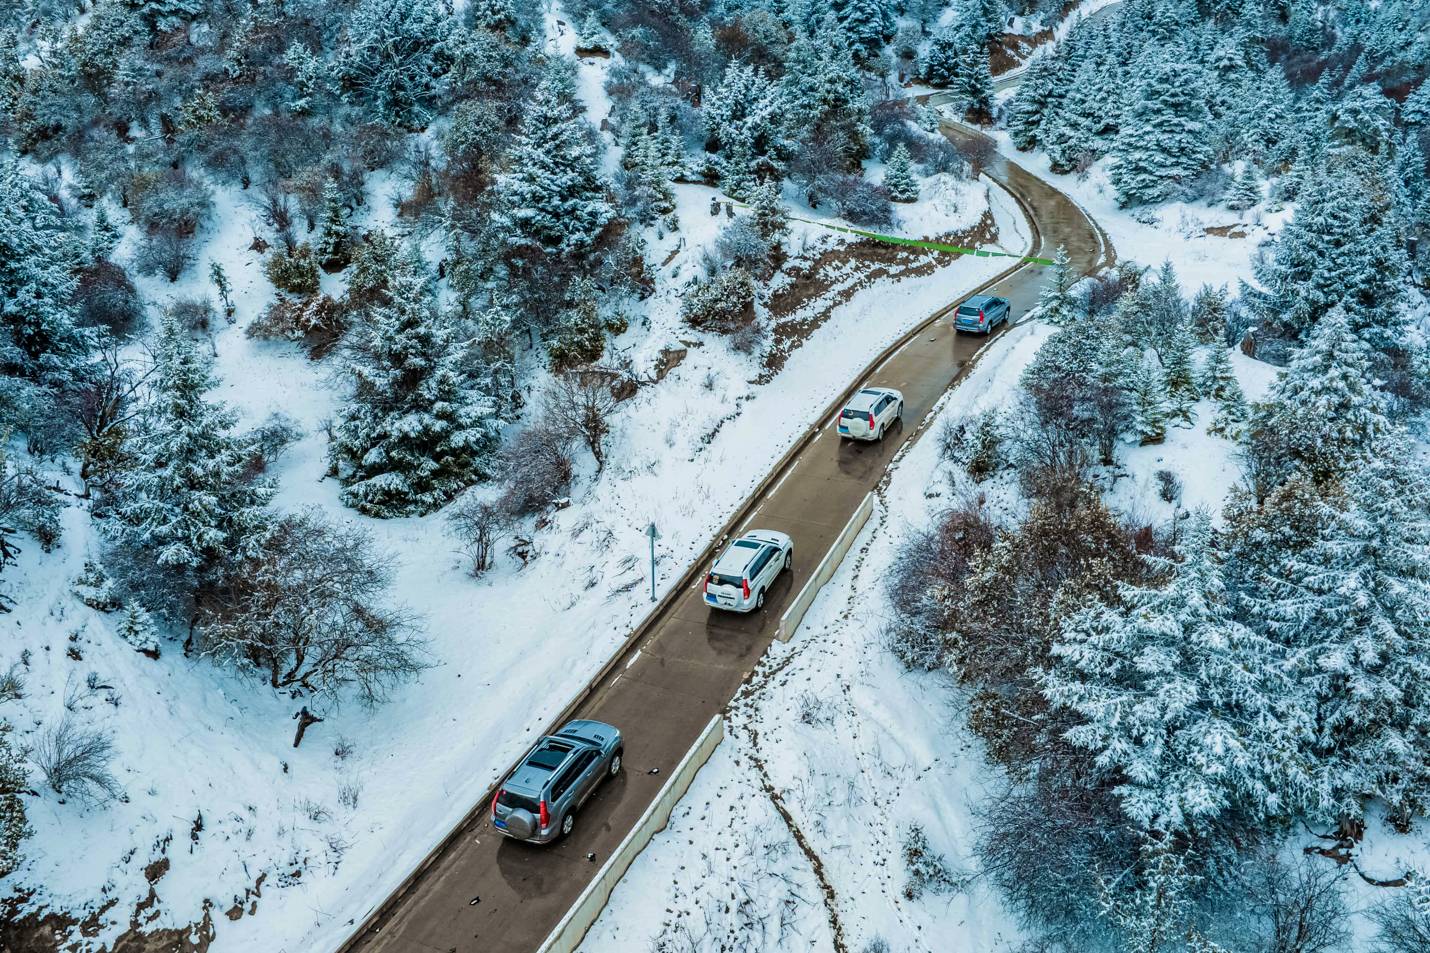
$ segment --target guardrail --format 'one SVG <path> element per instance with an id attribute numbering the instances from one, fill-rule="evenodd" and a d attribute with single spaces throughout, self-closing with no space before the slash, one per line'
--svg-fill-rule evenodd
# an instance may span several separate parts
<path id="1" fill-rule="evenodd" d="M 776 632 L 776 638 L 787 643 L 791 638 L 822 587 L 826 584 L 838 568 L 853 542 L 868 520 L 872 512 L 874 496 L 872 492 L 865 496 L 814 572 L 781 617 Z"/>
<path id="2" fill-rule="evenodd" d="M 604 909 L 613 891 L 635 859 L 657 833 L 665 827 L 674 808 L 688 790 L 694 778 L 724 737 L 723 718 L 716 714 L 677 766 L 652 803 L 539 948 L 538 953 L 574 953 L 591 927 Z"/>

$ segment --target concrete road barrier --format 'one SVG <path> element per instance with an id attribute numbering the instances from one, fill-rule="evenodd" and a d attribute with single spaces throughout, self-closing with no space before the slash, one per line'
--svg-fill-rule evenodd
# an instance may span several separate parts
<path id="1" fill-rule="evenodd" d="M 827 583 L 839 566 L 857 536 L 867 522 L 872 512 L 874 496 L 872 492 L 865 496 L 812 575 L 781 617 L 775 635 L 782 641 L 789 641 L 821 588 Z"/>
<path id="2" fill-rule="evenodd" d="M 659 831 L 664 829 L 675 806 L 683 797 L 699 770 L 709 759 L 724 736 L 722 716 L 716 715 L 682 759 L 658 794 L 632 829 L 539 948 L 538 953 L 574 953 L 589 929 L 603 910 L 616 886 L 639 854 Z"/>

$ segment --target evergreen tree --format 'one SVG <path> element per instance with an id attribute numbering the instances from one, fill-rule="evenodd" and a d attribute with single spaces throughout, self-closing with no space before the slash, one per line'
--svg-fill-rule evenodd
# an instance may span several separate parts
<path id="1" fill-rule="evenodd" d="M 562 313 L 546 342 L 549 360 L 553 370 L 559 372 L 597 362 L 604 352 L 606 326 L 600 315 L 598 297 L 594 285 L 586 279 L 578 279 L 571 290 L 569 306 Z"/>
<path id="2" fill-rule="evenodd" d="M 1160 351 L 1168 392 L 1169 402 L 1172 415 L 1187 421 L 1191 420 L 1191 408 L 1199 396 L 1193 362 L 1194 340 L 1189 325 L 1184 321 L 1179 321 L 1173 328 Z"/>
<path id="3" fill-rule="evenodd" d="M 346 96 L 371 105 L 380 119 L 399 126 L 422 128 L 429 121 L 452 63 L 452 20 L 449 7 L 439 0 L 360 0 L 351 14 L 344 43 L 337 56 L 336 71 Z"/>
<path id="4" fill-rule="evenodd" d="M 702 110 L 710 150 L 723 153 L 731 143 L 739 143 L 749 150 L 751 158 L 770 155 L 777 142 L 780 128 L 784 120 L 784 103 L 780 90 L 768 78 L 763 70 L 735 60 L 730 64 Z M 801 120 L 809 123 L 818 114 L 806 113 Z"/>
<path id="5" fill-rule="evenodd" d="M 155 352 L 150 400 L 125 448 L 132 465 L 120 475 L 116 506 L 107 531 L 137 561 L 168 581 L 180 600 L 210 580 L 224 560 L 246 551 L 264 520 L 263 507 L 272 492 L 266 484 L 251 482 L 248 471 L 252 458 L 251 444 L 231 433 L 237 418 L 225 405 L 207 399 L 214 382 L 209 364 L 170 311 L 164 318 Z"/>
<path id="6" fill-rule="evenodd" d="M 210 280 L 219 296 L 222 307 L 226 318 L 231 322 L 235 312 L 235 306 L 232 299 L 232 289 L 231 284 L 220 262 L 216 260 L 211 260 L 209 270 Z"/>
<path id="7" fill-rule="evenodd" d="M 351 259 L 353 229 L 348 220 L 341 194 L 335 181 L 329 179 L 324 183 L 322 216 L 319 225 L 319 233 L 315 249 L 320 265 L 327 271 L 337 271 L 347 266 Z"/>
<path id="8" fill-rule="evenodd" d="M 16 869 L 22 860 L 21 843 L 32 832 L 27 821 L 23 798 L 29 787 L 24 758 L 12 747 L 9 737 L 11 726 L 6 722 L 0 720 L 0 877 L 4 877 Z"/>
<path id="9" fill-rule="evenodd" d="M 1165 439 L 1167 424 L 1171 412 L 1166 379 L 1160 366 L 1154 361 L 1143 359 L 1137 366 L 1130 385 L 1133 405 L 1134 429 L 1142 445 L 1162 443 Z"/>
<path id="10" fill-rule="evenodd" d="M 1269 260 L 1253 262 L 1253 270 L 1260 289 L 1243 285 L 1243 298 L 1262 321 L 1302 338 L 1325 314 L 1342 305 L 1353 330 L 1376 350 L 1388 350 L 1402 345 L 1403 335 L 1397 316 L 1407 264 L 1394 228 L 1367 193 L 1364 183 L 1348 175 L 1331 172 L 1315 175 L 1302 192 L 1296 212 L 1277 239 Z"/>
<path id="11" fill-rule="evenodd" d="M 1331 114 L 1331 131 L 1334 138 L 1342 143 L 1357 146 L 1372 154 L 1388 151 L 1392 140 L 1394 101 L 1382 94 L 1377 84 L 1357 83 L 1333 106 Z"/>
<path id="12" fill-rule="evenodd" d="M 1416 88 L 1405 100 L 1401 108 L 1402 121 L 1406 126 L 1422 130 L 1430 128 L 1430 82 L 1422 82 Z"/>
<path id="13" fill-rule="evenodd" d="M 960 75 L 954 88 L 960 97 L 965 114 L 983 120 L 993 117 L 993 84 L 987 51 L 981 44 L 968 47 L 964 52 Z"/>
<path id="14" fill-rule="evenodd" d="M 657 216 L 673 216 L 676 211 L 676 197 L 668 175 L 667 169 L 659 153 L 659 143 L 652 137 L 647 137 L 642 140 L 634 163 L 633 172 L 650 210 Z"/>
<path id="15" fill-rule="evenodd" d="M 912 171 L 911 157 L 905 145 L 901 142 L 895 147 L 888 160 L 883 183 L 893 201 L 901 202 L 913 202 L 919 198 L 919 187 Z"/>
<path id="16" fill-rule="evenodd" d="M 886 40 L 893 35 L 894 11 L 888 0 L 844 0 L 841 20 L 846 33 L 851 51 L 859 62 L 868 63 L 880 54 Z"/>
<path id="17" fill-rule="evenodd" d="M 839 40 L 840 29 L 827 32 L 828 22 L 817 36 L 799 36 L 785 54 L 785 72 L 779 83 L 780 132 L 786 142 L 825 142 L 840 147 L 844 161 L 851 165 L 867 156 L 870 137 L 868 104 L 861 74 L 850 52 Z"/>
<path id="18" fill-rule="evenodd" d="M 1209 516 L 1201 512 L 1190 519 L 1176 549 L 1177 559 L 1148 558 L 1154 575 L 1167 581 L 1143 586 L 1120 584 L 1115 605 L 1095 603 L 1067 617 L 1052 648 L 1053 664 L 1044 676 L 1043 693 L 1053 705 L 1075 711 L 1082 721 L 1064 735 L 1068 742 L 1093 754 L 1096 768 L 1111 781 L 1125 813 L 1140 830 L 1193 831 L 1231 811 L 1273 816 L 1285 808 L 1284 754 L 1293 739 L 1278 707 L 1286 685 L 1276 673 L 1274 646 L 1232 617 L 1221 562 L 1214 548 Z"/>
<path id="19" fill-rule="evenodd" d="M 1074 302 L 1071 290 L 1077 279 L 1070 273 L 1070 257 L 1065 246 L 1059 245 L 1049 281 L 1042 287 L 1038 305 L 1042 319 L 1058 326 L 1069 324 L 1074 318 Z"/>
<path id="20" fill-rule="evenodd" d="M 388 301 L 374 306 L 356 331 L 345 370 L 352 383 L 352 397 L 343 408 L 331 449 L 344 483 L 343 502 L 367 515 L 382 518 L 425 514 L 439 508 L 485 475 L 485 462 L 496 441 L 496 427 L 485 401 L 468 393 L 462 370 L 468 351 L 455 324 L 437 311 L 429 283 L 418 262 L 407 261 L 391 277 Z"/>
<path id="21" fill-rule="evenodd" d="M 118 636 L 137 651 L 155 657 L 159 655 L 159 647 L 155 634 L 155 626 L 147 610 L 136 600 L 130 600 L 116 630 Z"/>
<path id="22" fill-rule="evenodd" d="M 751 201 L 753 224 L 760 235 L 773 246 L 783 241 L 789 230 L 788 214 L 783 203 L 780 187 L 776 181 L 771 180 L 760 185 L 755 191 Z"/>
<path id="23" fill-rule="evenodd" d="M 967 50 L 976 45 L 976 41 L 963 24 L 955 23 L 941 29 L 935 33 L 922 59 L 921 66 L 923 78 L 932 86 L 950 88 L 962 73 Z"/>
<path id="24" fill-rule="evenodd" d="M 1020 150 L 1030 150 L 1039 144 L 1041 127 L 1055 105 L 1055 93 L 1057 86 L 1057 69 L 1053 57 L 1035 54 L 1007 108 L 1006 124 L 1015 147 Z"/>
<path id="25" fill-rule="evenodd" d="M 89 245 L 89 255 L 93 261 L 107 260 L 122 238 L 122 229 L 112 221 L 103 203 L 97 203 L 91 230 Z"/>
<path id="26" fill-rule="evenodd" d="M 1346 481 L 1347 499 L 1324 499 L 1312 522 L 1317 534 L 1309 546 L 1289 552 L 1264 580 L 1251 611 L 1264 622 L 1271 637 L 1287 648 L 1287 669 L 1302 695 L 1314 732 L 1310 750 L 1321 817 L 1360 816 L 1365 797 L 1382 797 L 1402 817 L 1423 809 L 1430 792 L 1430 751 L 1423 742 L 1430 727 L 1430 484 L 1405 443 L 1394 437 L 1383 442 Z"/>
<path id="27" fill-rule="evenodd" d="M 1211 117 L 1206 107 L 1201 70 L 1195 66 L 1167 60 L 1155 66 L 1132 99 L 1113 150 L 1115 162 L 1109 172 L 1122 206 L 1164 201 L 1213 165 L 1214 157 L 1210 141 Z"/>
<path id="28" fill-rule="evenodd" d="M 718 160 L 719 186 L 724 193 L 740 202 L 750 198 L 757 184 L 754 166 L 755 156 L 744 130 L 735 130 L 728 133 L 723 151 Z"/>
<path id="29" fill-rule="evenodd" d="M 1342 310 L 1336 308 L 1316 325 L 1305 345 L 1294 354 L 1290 365 L 1273 387 L 1268 402 L 1257 410 L 1255 428 L 1274 440 L 1275 451 L 1287 467 L 1301 467 L 1315 479 L 1324 480 L 1343 472 L 1371 448 L 1388 427 L 1384 398 L 1370 378 L 1370 352 L 1351 330 Z"/>
<path id="30" fill-rule="evenodd" d="M 1209 285 L 1203 285 L 1194 298 L 1191 309 L 1190 319 L 1196 339 L 1200 344 L 1222 343 L 1226 334 L 1228 321 L 1227 308 L 1227 292 L 1225 286 L 1214 288 Z"/>
<path id="31" fill-rule="evenodd" d="M 1259 203 L 1262 198 L 1262 187 L 1260 179 L 1253 165 L 1248 161 L 1236 178 L 1227 200 L 1227 207 L 1235 211 L 1241 211 L 1251 208 Z"/>
<path id="32" fill-rule="evenodd" d="M 465 7 L 465 12 L 468 24 L 474 28 L 495 33 L 505 33 L 514 37 L 519 36 L 521 27 L 514 0 L 469 0 Z"/>
<path id="33" fill-rule="evenodd" d="M 12 158 L 0 160 L 0 373 L 46 386 L 59 386 L 70 380 L 82 365 L 93 343 L 91 333 L 77 326 L 74 300 L 75 280 L 72 273 L 80 252 L 57 214 L 56 208 Z"/>
<path id="34" fill-rule="evenodd" d="M 498 209 L 492 219 L 494 230 L 515 245 L 536 244 L 548 253 L 563 257 L 586 253 L 615 216 L 598 170 L 596 149 L 588 122 L 569 107 L 570 100 L 561 95 L 562 82 L 553 73 L 538 86 L 511 153 L 509 171 L 497 185 Z"/>
<path id="35" fill-rule="evenodd" d="M 1230 359 L 1230 350 L 1218 344 L 1213 346 L 1202 372 L 1200 385 L 1203 396 L 1216 402 L 1217 410 L 1208 428 L 1209 432 L 1233 438 L 1237 438 L 1248 416 L 1247 404 Z"/>
<path id="36" fill-rule="evenodd" d="M 594 9 L 590 9 L 587 14 L 578 33 L 576 45 L 579 50 L 601 51 L 608 51 L 608 45 L 606 39 L 606 33 Z"/>
<path id="37" fill-rule="evenodd" d="M 181 28 L 199 16 L 204 10 L 203 0 L 128 0 L 129 6 L 135 9 L 141 19 L 156 33 L 168 33 Z"/>

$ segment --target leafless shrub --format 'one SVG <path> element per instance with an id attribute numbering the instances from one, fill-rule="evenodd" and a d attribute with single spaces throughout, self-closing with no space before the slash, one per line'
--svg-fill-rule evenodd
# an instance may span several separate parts
<path id="1" fill-rule="evenodd" d="M 1159 469 L 1155 474 L 1158 484 L 1159 497 L 1166 503 L 1174 503 L 1181 497 L 1183 488 L 1181 479 L 1172 471 L 1167 469 Z"/>
<path id="2" fill-rule="evenodd" d="M 335 744 L 333 754 L 334 758 L 340 762 L 346 761 L 355 751 L 355 745 L 350 739 L 340 736 Z"/>
<path id="3" fill-rule="evenodd" d="M 50 788 L 63 797 L 73 796 L 89 803 L 99 803 L 119 797 L 122 789 L 108 768 L 114 755 L 113 736 L 102 730 L 83 726 L 67 714 L 58 723 L 43 731 L 30 755 L 32 761 L 41 772 Z"/>
<path id="4" fill-rule="evenodd" d="M 497 501 L 483 500 L 469 494 L 454 505 L 447 514 L 447 524 L 458 541 L 462 551 L 470 561 L 470 572 L 475 577 L 482 575 L 491 565 L 495 548 L 511 527 L 510 513 Z"/>
<path id="5" fill-rule="evenodd" d="M 175 299 L 166 309 L 168 315 L 174 318 L 179 326 L 192 333 L 207 335 L 212 331 L 216 312 L 212 303 L 208 298 L 188 297 Z"/>
<path id="6" fill-rule="evenodd" d="M 1303 858 L 1296 864 L 1287 864 L 1268 852 L 1263 859 L 1259 857 L 1251 888 L 1252 905 L 1261 923 L 1261 941 L 1257 948 L 1264 953 L 1325 953 L 1346 948 L 1350 935 L 1346 922 L 1348 914 L 1345 903 L 1343 869 L 1317 859 Z M 1416 950 L 1430 949 L 1430 932 L 1426 932 Z"/>
<path id="7" fill-rule="evenodd" d="M 315 508 L 278 518 L 257 541 L 255 553 L 237 560 L 201 610 L 200 625 L 205 654 L 260 674 L 271 687 L 299 695 L 306 693 L 336 696 L 348 686 L 355 686 L 364 703 L 380 701 L 394 685 L 411 678 L 427 666 L 425 645 L 413 615 L 403 607 L 384 604 L 393 571 L 393 556 L 377 550 L 369 533 L 360 527 L 330 523 Z"/>
<path id="8" fill-rule="evenodd" d="M 570 437 L 543 418 L 517 435 L 504 450 L 502 470 L 506 487 L 501 499 L 503 507 L 515 515 L 525 515 L 537 512 L 565 493 L 573 480 L 574 464 L 570 449 Z"/>
<path id="9" fill-rule="evenodd" d="M 338 800 L 341 806 L 351 811 L 355 811 L 357 809 L 362 788 L 361 784 L 355 780 L 340 785 L 338 792 Z"/>
<path id="10" fill-rule="evenodd" d="M 598 472 L 603 469 L 605 460 L 604 443 L 610 431 L 610 420 L 617 402 L 611 391 L 613 372 L 592 368 L 566 371 L 555 380 L 546 402 L 546 419 L 557 432 L 582 441 L 594 456 Z"/>
<path id="11" fill-rule="evenodd" d="M 144 236 L 134 259 L 134 265 L 140 274 L 149 275 L 161 274 L 171 283 L 176 281 L 193 261 L 192 240 L 172 231 L 163 231 Z"/>
<path id="12" fill-rule="evenodd" d="M 1391 899 L 1371 911 L 1370 916 L 1379 930 L 1374 953 L 1421 953 L 1430 948 L 1430 891 L 1424 883 L 1413 882 Z"/>

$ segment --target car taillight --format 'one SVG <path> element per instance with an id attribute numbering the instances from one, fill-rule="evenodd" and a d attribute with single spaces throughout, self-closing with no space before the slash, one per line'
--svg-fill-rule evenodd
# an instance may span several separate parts
<path id="1" fill-rule="evenodd" d="M 979 323 L 982 324 L 985 322 L 985 316 L 984 312 L 980 309 L 979 316 Z"/>
<path id="2" fill-rule="evenodd" d="M 704 593 L 708 595 L 709 591 L 710 577 L 708 573 L 704 583 L 703 589 Z"/>
<path id="3" fill-rule="evenodd" d="M 547 803 L 544 799 L 539 802 L 539 822 L 542 829 L 547 828 L 550 822 L 550 818 Z"/>
<path id="4" fill-rule="evenodd" d="M 500 789 L 494 794 L 491 805 L 491 812 L 495 818 L 498 801 L 502 793 Z"/>
<path id="5" fill-rule="evenodd" d="M 874 414 L 870 410 L 868 417 L 868 425 L 871 432 L 875 427 L 875 419 Z"/>
<path id="6" fill-rule="evenodd" d="M 750 599 L 751 591 L 748 579 L 742 579 L 742 589 L 744 599 Z"/>

